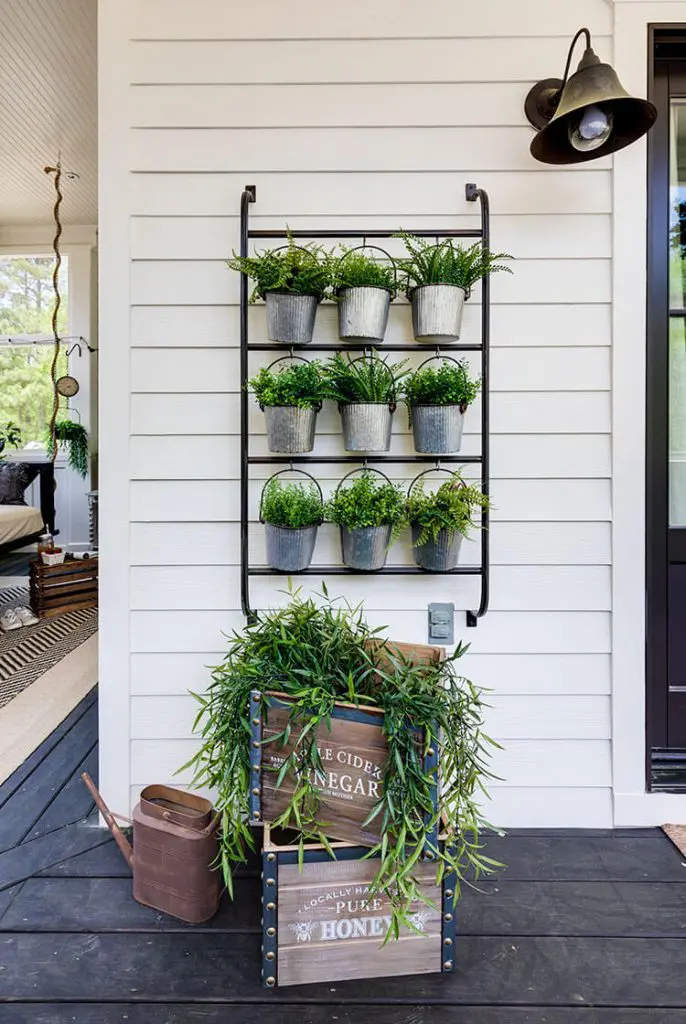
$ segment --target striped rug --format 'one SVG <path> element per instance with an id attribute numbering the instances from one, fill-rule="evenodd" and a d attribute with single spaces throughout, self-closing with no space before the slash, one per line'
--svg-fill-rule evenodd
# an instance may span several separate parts
<path id="1" fill-rule="evenodd" d="M 38 624 L 9 632 L 0 631 L 0 709 L 4 706 L 98 630 L 98 609 L 87 609 L 67 613 L 54 618 L 41 620 Z M 14 587 L 0 590 L 0 615 L 6 608 L 29 604 L 29 587 Z"/>

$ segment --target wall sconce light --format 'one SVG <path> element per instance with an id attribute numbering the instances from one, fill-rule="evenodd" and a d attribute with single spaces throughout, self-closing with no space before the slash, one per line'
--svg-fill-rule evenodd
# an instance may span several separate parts
<path id="1" fill-rule="evenodd" d="M 572 164 L 600 158 L 631 144 L 652 128 L 657 115 L 656 107 L 648 101 L 632 97 L 624 90 L 612 66 L 601 62 L 591 47 L 591 36 L 588 28 L 582 28 L 575 34 L 569 49 L 563 79 L 544 79 L 532 87 L 525 101 L 525 114 L 537 133 L 529 146 L 532 156 L 540 162 L 551 164 Z M 582 35 L 586 37 L 586 48 L 575 73 L 568 76 L 574 47 Z"/>

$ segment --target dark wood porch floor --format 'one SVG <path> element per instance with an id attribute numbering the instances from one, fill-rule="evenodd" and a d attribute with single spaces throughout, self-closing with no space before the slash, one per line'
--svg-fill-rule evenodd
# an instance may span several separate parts
<path id="1" fill-rule="evenodd" d="M 92 693 L 0 789 L 0 1021 L 4 1024 L 183 1024 L 197 1022 L 325 1024 L 577 1024 L 682 1024 L 686 1019 L 686 869 L 670 842 L 657 830 L 562 832 L 520 831 L 490 843 L 490 854 L 509 865 L 501 877 L 484 883 L 484 893 L 468 893 L 459 906 L 458 973 L 265 991 L 260 985 L 258 864 L 243 874 L 235 904 L 225 902 L 217 918 L 204 927 L 189 927 L 134 903 L 127 868 L 107 833 L 98 829 L 89 795 L 78 779 L 84 768 L 96 776 L 96 696 Z"/>

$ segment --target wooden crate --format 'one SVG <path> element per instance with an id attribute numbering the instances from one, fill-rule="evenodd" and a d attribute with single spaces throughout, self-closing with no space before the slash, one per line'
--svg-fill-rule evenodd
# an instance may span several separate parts
<path id="1" fill-rule="evenodd" d="M 386 899 L 368 894 L 377 866 L 377 857 L 362 861 L 367 849 L 343 843 L 334 844 L 336 861 L 319 844 L 306 847 L 303 868 L 299 870 L 297 846 L 281 845 L 267 824 L 264 830 L 263 859 L 263 913 L 262 980 L 266 987 L 455 971 L 455 947 L 454 876 L 445 876 L 440 890 L 435 886 L 436 863 L 418 862 L 416 875 L 435 908 L 418 901 L 413 920 L 419 931 L 404 930 L 399 940 L 390 939 L 384 947 L 390 912 Z"/>
<path id="2" fill-rule="evenodd" d="M 67 612 L 98 607 L 98 558 L 68 560 L 60 565 L 48 566 L 37 560 L 30 563 L 30 601 L 33 611 L 40 619 L 53 617 Z"/>
<path id="3" fill-rule="evenodd" d="M 382 795 L 383 775 L 388 749 L 383 730 L 383 713 L 378 709 L 364 709 L 352 704 L 337 702 L 332 713 L 330 731 L 323 722 L 318 728 L 316 736 L 324 773 L 312 779 L 320 794 L 319 819 L 327 837 L 367 847 L 375 846 L 380 838 L 382 814 L 365 826 L 366 819 Z M 268 741 L 285 730 L 290 714 L 290 700 L 285 694 L 268 694 L 266 712 L 251 714 L 252 743 L 251 748 L 251 820 L 253 824 L 272 823 L 283 813 L 294 790 L 294 776 L 289 772 L 277 789 L 278 773 L 285 759 L 292 751 L 300 733 L 296 727 L 285 746 L 280 740 Z M 436 748 L 429 748 L 424 754 L 424 769 L 434 773 L 433 804 L 437 809 L 438 791 L 438 756 Z M 263 695 L 253 690 L 251 701 L 254 708 L 260 708 Z M 426 834 L 435 841 L 438 830 L 434 828 Z M 418 732 L 417 741 L 424 748 L 424 741 Z"/>

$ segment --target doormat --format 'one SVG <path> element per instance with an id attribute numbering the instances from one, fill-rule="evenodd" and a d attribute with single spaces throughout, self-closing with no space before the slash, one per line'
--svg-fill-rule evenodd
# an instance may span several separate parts
<path id="1" fill-rule="evenodd" d="M 95 633 L 98 628 L 98 609 L 86 609 L 66 613 L 51 619 L 44 619 L 33 625 L 5 633 L 0 630 L 0 708 L 5 706 L 41 676 Z M 29 604 L 29 587 L 14 587 L 0 591 L 0 615 L 6 608 Z"/>
<path id="2" fill-rule="evenodd" d="M 686 856 L 686 825 L 666 824 L 661 828 L 685 858 Z"/>

